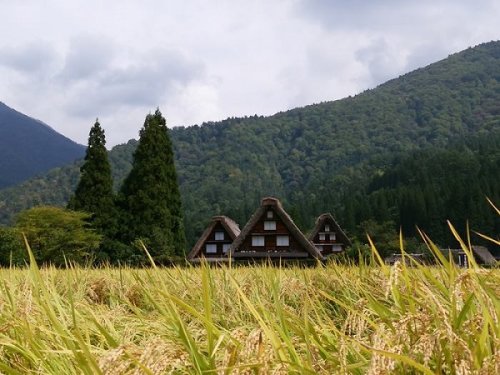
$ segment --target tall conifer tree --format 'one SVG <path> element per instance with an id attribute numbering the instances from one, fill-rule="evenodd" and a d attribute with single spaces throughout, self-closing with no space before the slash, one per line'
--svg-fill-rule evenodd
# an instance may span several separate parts
<path id="1" fill-rule="evenodd" d="M 120 194 L 120 202 L 124 211 L 123 215 L 125 223 L 122 228 L 126 240 L 131 241 L 138 239 L 144 240 L 150 253 L 160 262 L 165 261 L 172 256 L 183 256 L 185 251 L 185 239 L 181 201 L 174 161 L 172 146 L 165 120 L 158 108 L 155 113 L 146 117 L 144 125 L 140 132 L 140 139 L 136 150 L 134 154 L 132 170 L 123 183 Z"/>
<path id="2" fill-rule="evenodd" d="M 108 237 L 113 235 L 115 228 L 115 224 L 116 216 L 114 202 L 113 183 L 111 175 L 111 170 L 107 151 L 105 145 L 106 143 L 104 131 L 101 127 L 97 118 L 95 123 L 91 129 L 89 135 L 88 145 L 85 158 L 84 163 L 80 169 L 81 176 L 74 195 L 70 200 L 68 204 L 68 208 L 75 210 L 91 213 L 93 226 L 102 234 Z"/>

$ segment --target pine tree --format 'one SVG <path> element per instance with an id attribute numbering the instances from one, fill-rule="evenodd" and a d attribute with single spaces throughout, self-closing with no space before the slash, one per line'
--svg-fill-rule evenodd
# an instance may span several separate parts
<path id="1" fill-rule="evenodd" d="M 138 239 L 143 240 L 152 256 L 159 262 L 167 261 L 171 256 L 183 256 L 185 251 L 185 239 L 181 201 L 174 161 L 172 146 L 165 120 L 158 108 L 155 113 L 146 117 L 144 125 L 140 132 L 140 139 L 136 150 L 134 154 L 132 170 L 123 183 L 120 193 L 120 199 L 124 221 L 122 227 L 125 240 L 129 242 Z"/>
<path id="2" fill-rule="evenodd" d="M 91 129 L 89 135 L 88 145 L 84 162 L 80 170 L 81 176 L 74 195 L 70 200 L 68 204 L 68 208 L 73 210 L 82 211 L 92 214 L 91 220 L 94 227 L 97 231 L 106 236 L 112 236 L 115 230 L 116 214 L 114 203 L 113 183 L 111 175 L 111 170 L 107 151 L 105 145 L 106 143 L 104 131 L 101 127 L 97 118 L 95 123 Z"/>

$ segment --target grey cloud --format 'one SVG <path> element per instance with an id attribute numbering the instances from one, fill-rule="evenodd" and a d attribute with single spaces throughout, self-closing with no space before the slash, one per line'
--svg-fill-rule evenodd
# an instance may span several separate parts
<path id="1" fill-rule="evenodd" d="M 355 56 L 360 63 L 366 66 L 370 76 L 368 84 L 370 86 L 380 84 L 396 76 L 401 71 L 397 71 L 397 65 L 395 62 L 396 57 L 390 49 L 390 47 L 384 38 L 378 38 L 372 42 L 369 46 L 360 49 L 356 51 Z"/>
<path id="2" fill-rule="evenodd" d="M 413 49 L 407 58 L 406 66 L 404 70 L 407 72 L 411 71 L 420 67 L 423 67 L 430 64 L 442 59 L 446 57 L 449 52 L 446 43 L 439 41 L 433 41 L 431 42 L 425 43 L 420 46 Z"/>
<path id="3" fill-rule="evenodd" d="M 381 0 L 377 1 L 367 0 L 298 0 L 296 8 L 297 12 L 319 23 L 327 29 L 366 30 L 412 30 L 418 31 L 422 29 L 422 20 L 431 19 L 438 22 L 445 21 L 452 14 L 453 10 L 463 11 L 468 15 L 472 11 L 470 1 L 464 0 L 443 0 L 439 1 L 431 0 L 410 1 L 390 0 Z M 476 0 L 472 12 L 483 13 L 496 7 L 495 0 Z"/>
<path id="4" fill-rule="evenodd" d="M 183 86 L 194 80 L 204 78 L 204 67 L 201 63 L 191 59 L 175 51 L 162 51 L 142 55 L 136 59 L 140 60 L 126 68 L 115 68 L 111 67 L 80 87 L 68 102 L 67 107 L 72 114 L 82 117 L 87 117 L 96 113 L 103 114 L 111 113 L 121 107 L 139 107 L 146 106 L 153 107 L 159 105 L 166 96 L 173 95 L 178 88 Z"/>
<path id="5" fill-rule="evenodd" d="M 9 47 L 0 48 L 0 64 L 8 68 L 24 73 L 33 74 L 31 73 L 40 74 L 47 73 L 57 60 L 57 55 L 54 49 L 49 45 L 43 42 L 38 41 L 17 48 Z"/>
<path id="6" fill-rule="evenodd" d="M 64 68 L 60 73 L 57 78 L 67 83 L 89 78 L 106 70 L 113 59 L 115 55 L 116 48 L 108 39 L 98 36 L 81 36 L 76 38 L 72 39 L 69 51 L 66 57 Z"/>

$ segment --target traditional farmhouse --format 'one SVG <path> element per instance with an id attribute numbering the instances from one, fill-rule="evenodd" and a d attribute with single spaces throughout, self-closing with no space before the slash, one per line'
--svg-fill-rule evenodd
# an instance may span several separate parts
<path id="1" fill-rule="evenodd" d="M 474 259 L 478 265 L 493 266 L 497 261 L 485 246 L 472 245 L 472 254 L 474 257 Z M 468 257 L 466 253 L 463 249 L 440 249 L 443 254 L 449 259 L 451 258 L 458 266 L 463 267 L 469 267 L 469 261 Z"/>
<path id="2" fill-rule="evenodd" d="M 199 262 L 203 258 L 210 262 L 223 262 L 228 260 L 228 254 L 230 247 L 234 240 L 240 233 L 240 229 L 237 223 L 225 216 L 214 216 L 208 226 L 187 256 L 188 260 L 194 263 Z"/>
<path id="3" fill-rule="evenodd" d="M 262 198 L 261 205 L 252 216 L 232 245 L 230 251 L 230 255 L 235 261 L 240 260 L 253 261 L 270 259 L 283 260 L 324 260 L 321 254 L 303 234 L 283 208 L 279 200 L 273 197 Z"/>
<path id="4" fill-rule="evenodd" d="M 309 239 L 324 257 L 325 257 L 345 251 L 346 247 L 351 245 L 351 242 L 330 213 L 326 213 L 321 215 L 317 218 L 315 226 L 309 235 Z"/>

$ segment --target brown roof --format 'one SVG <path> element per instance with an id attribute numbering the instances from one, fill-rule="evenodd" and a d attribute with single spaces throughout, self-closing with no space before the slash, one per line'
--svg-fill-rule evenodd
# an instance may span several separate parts
<path id="1" fill-rule="evenodd" d="M 482 246 L 473 245 L 472 248 L 473 251 L 476 256 L 481 259 L 483 263 L 488 265 L 492 265 L 496 263 L 496 260 L 486 247 Z"/>
<path id="2" fill-rule="evenodd" d="M 265 212 L 267 206 L 272 206 L 277 215 L 279 216 L 291 234 L 303 248 L 307 252 L 294 254 L 296 253 L 266 254 L 270 257 L 275 256 L 281 256 L 282 258 L 305 257 L 311 256 L 316 259 L 324 259 L 320 252 L 316 248 L 304 235 L 296 225 L 288 214 L 283 208 L 280 201 L 274 197 L 264 197 L 261 201 L 261 206 L 256 210 L 242 230 L 240 234 L 233 242 L 229 251 L 230 257 L 234 257 L 235 253 L 239 252 L 239 248 L 243 243 L 255 225 Z M 251 253 L 250 252 L 249 257 L 263 257 L 263 254 Z"/>
<path id="3" fill-rule="evenodd" d="M 480 260 L 479 264 L 480 263 L 490 265 L 496 264 L 496 260 L 486 247 L 476 245 L 472 245 L 472 251 L 474 255 L 476 260 Z M 440 249 L 443 254 L 448 257 L 450 253 L 457 256 L 466 254 L 463 249 L 459 248 L 460 249 Z"/>
<path id="4" fill-rule="evenodd" d="M 237 223 L 228 217 L 224 216 L 213 216 L 211 221 L 192 249 L 187 255 L 187 259 L 191 261 L 198 255 L 213 229 L 218 222 L 220 222 L 227 232 L 232 240 L 236 239 L 240 233 L 240 229 Z"/>
<path id="5" fill-rule="evenodd" d="M 324 222 L 328 219 L 330 219 L 333 223 L 336 229 L 336 230 L 343 239 L 345 245 L 351 245 L 351 242 L 339 225 L 336 221 L 331 213 L 324 213 L 319 216 L 316 220 L 315 226 L 311 232 L 310 233 L 308 237 L 309 240 L 312 241 L 316 235 L 320 230 L 322 227 Z"/>

